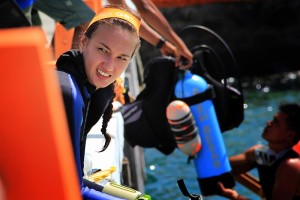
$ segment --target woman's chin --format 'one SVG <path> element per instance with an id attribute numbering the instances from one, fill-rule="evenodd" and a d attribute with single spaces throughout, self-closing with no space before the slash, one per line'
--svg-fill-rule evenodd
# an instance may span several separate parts
<path id="1" fill-rule="evenodd" d="M 100 84 L 95 84 L 96 88 L 97 89 L 104 88 L 111 84 L 112 83 L 102 83 Z"/>

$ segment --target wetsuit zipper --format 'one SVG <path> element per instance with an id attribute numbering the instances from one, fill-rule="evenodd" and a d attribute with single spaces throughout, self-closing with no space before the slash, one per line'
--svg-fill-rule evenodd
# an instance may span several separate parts
<path id="1" fill-rule="evenodd" d="M 89 110 L 89 108 L 91 100 L 89 99 L 87 103 L 87 107 L 84 120 L 82 133 L 81 138 L 81 142 L 84 140 L 85 134 L 86 123 Z"/>

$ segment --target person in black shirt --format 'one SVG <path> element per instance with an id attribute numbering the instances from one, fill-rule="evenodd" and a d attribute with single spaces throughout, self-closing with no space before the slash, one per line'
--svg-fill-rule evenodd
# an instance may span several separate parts
<path id="1" fill-rule="evenodd" d="M 299 151 L 294 147 L 300 145 L 299 141 L 300 137 L 300 105 L 290 103 L 288 104 L 283 104 L 279 106 L 279 111 L 274 116 L 273 120 L 267 122 L 266 126 L 262 134 L 262 136 L 268 143 L 267 147 L 260 145 L 253 146 L 240 154 L 230 157 L 230 161 L 233 174 L 239 174 L 244 173 L 254 168 L 257 168 L 259 175 L 260 182 L 264 195 L 267 200 L 293 200 L 300 199 L 300 166 Z M 223 196 L 237 200 L 247 199 L 237 194 L 236 190 L 226 189 L 220 183 L 220 187 L 223 191 Z"/>

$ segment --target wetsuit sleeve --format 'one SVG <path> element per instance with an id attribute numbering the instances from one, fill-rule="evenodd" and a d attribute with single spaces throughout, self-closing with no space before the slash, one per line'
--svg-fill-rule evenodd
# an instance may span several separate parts
<path id="1" fill-rule="evenodd" d="M 58 76 L 63 98 L 69 128 L 75 159 L 78 175 L 81 186 L 81 193 L 84 199 L 85 200 L 123 200 L 119 198 L 100 192 L 102 191 L 101 186 L 89 181 L 82 178 L 82 174 L 80 154 L 80 134 L 82 119 L 82 110 L 84 107 L 84 103 L 80 97 L 79 90 L 76 85 L 73 81 L 70 75 L 64 72 L 58 71 Z"/>
<path id="2" fill-rule="evenodd" d="M 70 136 L 72 144 L 75 161 L 79 180 L 82 181 L 81 159 L 80 154 L 80 148 L 81 126 L 83 118 L 82 108 L 83 110 L 84 108 L 84 103 L 82 99 L 80 94 L 79 89 L 72 79 L 72 77 L 68 74 L 64 72 L 60 71 L 58 71 L 58 76 L 60 85 L 66 113 L 68 124 Z"/>
<path id="3" fill-rule="evenodd" d="M 58 71 L 58 76 L 61 90 L 64 104 L 67 120 L 71 138 L 72 143 L 74 149 L 74 134 L 71 134 L 75 132 L 75 126 L 73 116 L 73 100 L 72 89 L 73 89 L 70 83 L 70 79 L 69 79 L 67 74 L 63 72 Z"/>

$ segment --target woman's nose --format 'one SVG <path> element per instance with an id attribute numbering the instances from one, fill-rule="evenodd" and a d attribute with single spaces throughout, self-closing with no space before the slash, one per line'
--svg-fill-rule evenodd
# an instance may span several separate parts
<path id="1" fill-rule="evenodd" d="M 107 71 L 113 71 L 114 67 L 114 61 L 111 57 L 107 56 L 104 61 L 104 66 Z"/>

